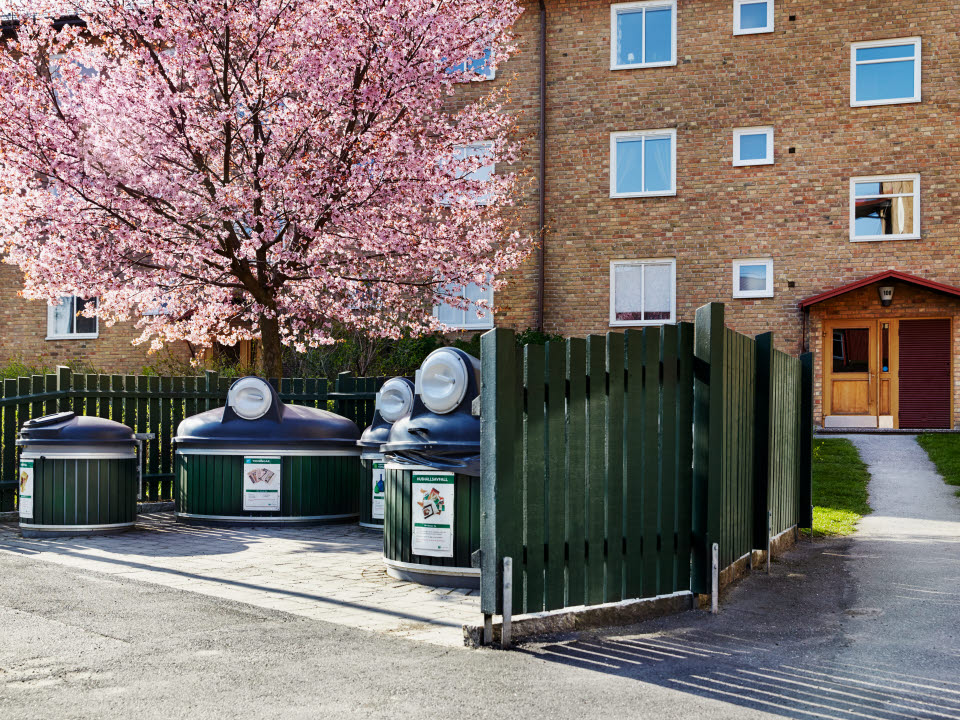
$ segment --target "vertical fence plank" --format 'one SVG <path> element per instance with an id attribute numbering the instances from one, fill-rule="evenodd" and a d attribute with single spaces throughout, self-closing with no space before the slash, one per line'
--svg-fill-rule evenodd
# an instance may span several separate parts
<path id="1" fill-rule="evenodd" d="M 637 440 L 643 436 L 643 331 L 628 329 L 625 333 L 625 367 L 628 380 L 625 391 L 624 406 L 624 432 L 626 439 L 624 446 L 624 470 L 625 498 L 624 527 L 626 554 L 624 566 L 626 593 L 627 598 L 637 598 L 642 596 L 642 512 L 643 462 L 642 444 Z"/>
<path id="2" fill-rule="evenodd" d="M 545 553 L 544 528 L 545 469 L 546 456 L 544 376 L 545 360 L 545 349 L 539 345 L 528 345 L 523 348 L 524 360 L 525 420 L 523 427 L 524 544 L 526 548 L 526 559 L 522 565 L 515 560 L 515 567 L 525 567 L 523 612 L 541 612 L 544 608 L 544 557 Z"/>
<path id="3" fill-rule="evenodd" d="M 30 393 L 37 396 L 43 393 L 46 385 L 45 376 L 41 375 L 32 375 L 30 381 Z M 30 412 L 30 417 L 35 418 L 40 417 L 45 413 L 44 408 L 44 404 L 42 400 L 35 400 L 31 403 Z"/>
<path id="4" fill-rule="evenodd" d="M 624 544 L 623 522 L 624 506 L 623 457 L 624 404 L 625 382 L 624 364 L 625 358 L 625 341 L 622 333 L 608 333 L 606 343 L 607 403 L 605 421 L 605 458 L 606 488 L 605 492 L 606 582 L 604 596 L 604 602 L 620 601 L 624 596 L 623 548 Z"/>
<path id="5" fill-rule="evenodd" d="M 17 406 L 11 401 L 18 395 L 18 384 L 17 379 L 9 378 L 4 380 L 2 387 L 3 398 L 7 401 L 2 408 L 2 440 L 3 444 L 2 459 L 2 472 L 0 480 L 10 483 L 9 488 L 4 488 L 0 496 L 0 511 L 10 511 L 14 509 L 15 501 L 19 491 L 18 472 L 16 465 L 16 452 L 15 439 L 18 427 Z"/>
<path id="6" fill-rule="evenodd" d="M 564 607 L 566 536 L 565 531 L 566 473 L 565 463 L 566 387 L 566 344 L 557 340 L 548 343 L 545 350 L 547 371 L 546 403 L 548 428 L 547 433 L 546 465 L 548 485 L 547 490 L 547 535 L 548 553 L 546 563 L 546 610 L 558 609 Z"/>
<path id="7" fill-rule="evenodd" d="M 723 380 L 724 311 L 722 303 L 710 303 L 696 310 L 694 337 L 695 370 L 694 397 L 694 462 L 692 504 L 692 565 L 691 590 L 695 593 L 710 593 L 711 545 L 720 541 L 720 507 L 722 483 L 722 466 Z"/>
<path id="8" fill-rule="evenodd" d="M 83 415 L 87 414 L 86 380 L 87 376 L 83 374 L 77 374 L 72 377 L 71 382 L 73 395 L 72 402 L 72 409 L 78 415 Z"/>
<path id="9" fill-rule="evenodd" d="M 58 374 L 45 374 L 44 379 L 43 392 L 52 396 L 43 401 L 43 415 L 51 415 L 59 412 L 58 401 L 56 395 L 58 383 Z"/>
<path id="10" fill-rule="evenodd" d="M 72 380 L 73 374 L 69 367 L 63 366 L 57 366 L 57 375 L 56 390 L 59 396 L 56 401 L 56 411 L 60 412 L 73 411 L 73 385 Z"/>
<path id="11" fill-rule="evenodd" d="M 643 568 L 642 575 L 642 597 L 651 597 L 657 595 L 658 571 L 658 524 L 660 501 L 659 474 L 659 418 L 660 396 L 660 327 L 645 327 L 643 331 L 643 394 L 642 407 L 643 428 L 640 440 L 642 447 L 642 522 L 643 526 L 642 541 Z"/>
<path id="12" fill-rule="evenodd" d="M 678 567 L 677 590 L 686 590 L 691 588 L 691 545 L 693 485 L 693 455 L 694 451 L 693 432 L 694 358 L 694 325 L 683 321 L 678 328 L 678 375 L 676 441 L 678 449 L 677 458 L 677 561 Z"/>
<path id="13" fill-rule="evenodd" d="M 605 422 L 607 401 L 606 388 L 606 378 L 605 337 L 591 334 L 587 339 L 587 447 L 585 509 L 587 562 L 586 579 L 587 587 L 586 600 L 588 604 L 598 604 L 604 602 L 604 542 L 605 478 L 604 468 Z"/>
<path id="14" fill-rule="evenodd" d="M 814 357 L 812 353 L 805 353 L 800 356 L 800 389 L 798 481 L 797 524 L 804 528 L 812 528 L 812 454 L 813 432 L 813 361 Z"/>
<path id="15" fill-rule="evenodd" d="M 677 415 L 678 331 L 676 325 L 664 325 L 661 335 L 660 360 L 662 381 L 659 413 L 660 417 L 660 501 L 659 536 L 660 540 L 659 561 L 659 595 L 676 591 L 677 558 L 676 523 L 677 489 L 676 485 L 677 471 L 676 419 Z"/>
<path id="16" fill-rule="evenodd" d="M 586 423 L 587 406 L 586 389 L 586 340 L 578 338 L 572 338 L 567 341 L 567 367 L 568 403 L 566 443 L 567 455 L 566 473 L 567 477 L 566 533 L 567 539 L 567 595 L 566 602 L 567 606 L 585 604 L 585 584 L 586 542 L 584 518 L 585 503 Z"/>
<path id="17" fill-rule="evenodd" d="M 754 549 L 765 549 L 767 537 L 767 515 L 773 501 L 770 492 L 770 475 L 771 453 L 776 449 L 771 446 L 771 439 L 775 434 L 773 425 L 777 422 L 779 409 L 775 396 L 779 387 L 774 381 L 774 361 L 773 334 L 769 332 L 756 336 L 755 412 L 754 468 L 753 485 L 754 492 L 753 501 L 754 512 L 752 545 Z"/>
<path id="18" fill-rule="evenodd" d="M 486 614 L 496 614 L 502 611 L 501 558 L 511 555 L 513 544 L 509 538 L 510 524 L 508 516 L 498 523 L 498 507 L 517 507 L 515 494 L 510 486 L 517 486 L 515 475 L 514 439 L 516 429 L 516 399 L 517 370 L 515 336 L 511 330 L 495 329 L 484 334 L 481 339 L 481 357 L 483 382 L 481 388 L 481 488 L 483 507 L 481 518 L 481 611 Z"/>

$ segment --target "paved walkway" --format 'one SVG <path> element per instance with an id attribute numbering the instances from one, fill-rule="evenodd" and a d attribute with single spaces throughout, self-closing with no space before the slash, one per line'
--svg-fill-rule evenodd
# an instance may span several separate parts
<path id="1" fill-rule="evenodd" d="M 390 578 L 385 571 L 382 558 L 382 533 L 352 525 L 331 525 L 309 528 L 215 528 L 177 524 L 171 512 L 139 516 L 137 529 L 120 535 L 85 538 L 27 539 L 20 537 L 14 524 L 0 524 L 0 552 L 21 554 L 58 564 L 166 586 L 348 626 L 448 646 L 463 646 L 462 624 L 480 622 L 479 591 L 427 587 Z"/>
<path id="2" fill-rule="evenodd" d="M 852 643 L 845 654 L 850 662 L 867 661 L 879 652 L 915 671 L 922 670 L 927 661 L 915 658 L 905 651 L 912 640 L 922 640 L 934 648 L 950 650 L 960 659 L 960 499 L 954 495 L 955 488 L 946 484 L 914 436 L 853 435 L 848 437 L 857 448 L 870 473 L 869 500 L 873 512 L 862 520 L 853 539 L 849 566 L 857 594 L 857 604 L 846 612 L 855 618 L 862 618 L 855 639 L 865 641 Z"/>

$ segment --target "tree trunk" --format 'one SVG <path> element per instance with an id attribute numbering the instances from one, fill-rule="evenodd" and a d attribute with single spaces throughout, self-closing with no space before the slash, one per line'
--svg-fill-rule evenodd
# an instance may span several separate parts
<path id="1" fill-rule="evenodd" d="M 280 338 L 279 323 L 276 318 L 269 318 L 261 315 L 259 323 L 261 337 L 260 342 L 260 358 L 263 375 L 267 378 L 283 378 L 282 356 L 282 346 Z"/>

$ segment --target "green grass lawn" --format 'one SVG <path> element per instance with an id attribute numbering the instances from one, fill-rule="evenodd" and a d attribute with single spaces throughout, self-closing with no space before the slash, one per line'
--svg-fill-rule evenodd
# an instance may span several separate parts
<path id="1" fill-rule="evenodd" d="M 813 452 L 813 536 L 844 535 L 854 532 L 858 521 L 872 510 L 868 504 L 867 486 L 870 476 L 856 449 L 848 439 L 814 439 Z"/>
<path id="2" fill-rule="evenodd" d="M 939 472 L 948 484 L 960 487 L 960 434 L 920 434 L 916 440 L 927 453 Z M 960 488 L 955 493 L 960 497 Z"/>

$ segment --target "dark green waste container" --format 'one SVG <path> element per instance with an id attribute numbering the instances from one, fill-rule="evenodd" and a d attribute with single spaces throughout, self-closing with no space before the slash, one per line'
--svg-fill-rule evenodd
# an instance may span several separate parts
<path id="1" fill-rule="evenodd" d="M 480 362 L 460 349 L 442 348 L 430 354 L 419 369 L 412 413 L 393 424 L 383 451 L 386 457 L 384 547 L 384 559 L 389 576 L 435 586 L 479 588 L 481 571 L 473 559 L 480 546 L 480 419 L 471 413 L 472 400 L 480 393 Z"/>
<path id="2" fill-rule="evenodd" d="M 395 422 L 409 414 L 413 406 L 414 392 L 414 383 L 407 378 L 397 377 L 386 381 L 377 395 L 376 408 L 372 423 L 363 433 L 357 444 L 361 451 L 361 461 L 364 472 L 359 503 L 360 525 L 369 528 L 382 530 L 384 523 L 385 495 L 385 458 L 381 451 L 382 446 L 388 439 L 391 427 Z"/>
<path id="3" fill-rule="evenodd" d="M 130 427 L 103 418 L 78 416 L 71 411 L 29 420 L 24 424 L 16 444 L 22 448 L 18 473 L 20 529 L 25 537 L 105 534 L 125 531 L 133 527 L 136 521 L 138 481 L 137 441 Z"/>
<path id="4" fill-rule="evenodd" d="M 386 512 L 384 531 L 384 558 L 389 576 L 423 584 L 447 587 L 479 588 L 480 570 L 472 566 L 472 554 L 480 548 L 480 477 L 438 470 L 434 467 L 405 465 L 387 461 L 385 470 Z M 429 523 L 438 514 L 449 516 L 447 522 Z M 431 516 L 424 518 L 424 507 L 432 508 Z"/>
<path id="5" fill-rule="evenodd" d="M 319 409 L 282 403 L 271 385 L 260 378 L 241 378 L 230 387 L 226 407 L 208 411 L 182 421 L 175 437 L 175 496 L 177 521 L 211 524 L 272 525 L 299 525 L 357 521 L 362 470 L 357 442 L 361 434 L 356 424 L 347 418 Z"/>

